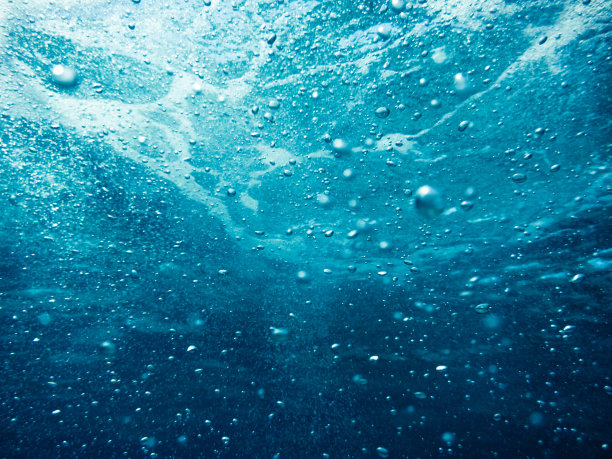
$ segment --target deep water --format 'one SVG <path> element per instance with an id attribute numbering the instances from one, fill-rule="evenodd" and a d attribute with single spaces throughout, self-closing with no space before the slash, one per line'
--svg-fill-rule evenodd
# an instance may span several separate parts
<path id="1" fill-rule="evenodd" d="M 608 1 L 389 0 L 167 0 L 0 0 L 0 348 L 0 457 L 389 458 L 463 457 L 540 458 L 610 457 L 612 438 L 612 294 L 612 8 Z"/>

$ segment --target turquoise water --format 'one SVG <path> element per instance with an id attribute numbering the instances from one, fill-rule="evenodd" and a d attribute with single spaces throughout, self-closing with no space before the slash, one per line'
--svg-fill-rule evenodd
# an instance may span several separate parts
<path id="1" fill-rule="evenodd" d="M 77 1 L 5 0 L 0 5 L 0 189 L 0 319 L 3 324 L 0 457 L 358 457 L 607 457 L 611 440 L 610 320 L 612 251 L 611 7 L 607 1 L 282 1 Z"/>

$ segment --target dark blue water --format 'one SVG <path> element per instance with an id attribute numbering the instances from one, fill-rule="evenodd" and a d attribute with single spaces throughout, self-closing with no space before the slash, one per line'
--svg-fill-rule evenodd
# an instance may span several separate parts
<path id="1" fill-rule="evenodd" d="M 307 1 L 299 0 L 73 1 L 5 0 L 0 6 L 0 303 L 2 374 L 0 389 L 0 457 L 239 457 L 243 458 L 608 457 L 612 440 L 611 305 L 612 267 L 612 71 L 612 9 L 607 1 Z"/>

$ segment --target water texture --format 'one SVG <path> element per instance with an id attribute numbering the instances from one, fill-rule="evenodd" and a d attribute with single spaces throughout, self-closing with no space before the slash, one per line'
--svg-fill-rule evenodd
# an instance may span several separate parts
<path id="1" fill-rule="evenodd" d="M 0 351 L 2 358 L 0 457 L 389 458 L 461 457 L 556 458 L 609 457 L 612 438 L 611 312 L 612 262 L 612 7 L 608 1 L 426 0 L 234 0 L 0 0 Z"/>

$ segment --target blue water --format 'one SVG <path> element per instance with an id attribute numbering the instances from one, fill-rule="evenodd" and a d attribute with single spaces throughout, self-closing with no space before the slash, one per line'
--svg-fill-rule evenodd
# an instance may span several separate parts
<path id="1" fill-rule="evenodd" d="M 2 374 L 0 389 L 0 457 L 354 458 L 497 457 L 520 458 L 609 457 L 612 438 L 611 321 L 612 251 L 612 9 L 607 1 L 418 0 L 319 1 L 293 0 L 77 1 L 3 0 L 0 4 L 0 302 Z"/>

